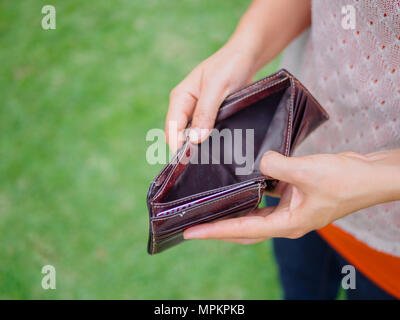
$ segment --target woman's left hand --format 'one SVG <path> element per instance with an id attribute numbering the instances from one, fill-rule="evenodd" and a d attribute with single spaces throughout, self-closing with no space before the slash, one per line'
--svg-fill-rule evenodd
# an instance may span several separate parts
<path id="1" fill-rule="evenodd" d="M 394 150 L 365 155 L 352 152 L 348 152 L 337 154 L 321 154 L 303 157 L 287 157 L 275 152 L 267 152 L 261 162 L 260 169 L 264 175 L 280 180 L 276 191 L 282 197 L 278 207 L 268 207 L 256 210 L 247 216 L 203 224 L 187 229 L 184 233 L 184 239 L 215 239 L 246 244 L 255 243 L 273 237 L 298 238 L 311 231 L 321 228 L 334 221 L 353 212 L 376 204 L 400 199 L 400 150 Z"/>

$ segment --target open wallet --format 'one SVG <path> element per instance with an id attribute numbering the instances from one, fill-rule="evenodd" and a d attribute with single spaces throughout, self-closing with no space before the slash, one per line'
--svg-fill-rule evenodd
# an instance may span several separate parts
<path id="1" fill-rule="evenodd" d="M 200 224 L 221 219 L 244 216 L 259 206 L 264 191 L 273 191 L 279 181 L 260 173 L 259 166 L 263 154 L 270 150 L 276 151 L 286 156 L 290 156 L 297 145 L 322 123 L 328 119 L 328 114 L 304 86 L 286 70 L 282 69 L 276 73 L 253 83 L 229 95 L 221 105 L 216 118 L 215 128 L 207 139 L 199 144 L 191 144 L 187 138 L 183 145 L 151 183 L 147 197 L 150 225 L 148 248 L 149 254 L 156 254 L 183 241 L 183 231 L 188 228 Z M 219 133 L 220 143 L 214 143 L 215 132 Z"/>

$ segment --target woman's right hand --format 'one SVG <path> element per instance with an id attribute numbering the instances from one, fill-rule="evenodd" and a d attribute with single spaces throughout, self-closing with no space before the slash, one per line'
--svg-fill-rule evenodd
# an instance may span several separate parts
<path id="1" fill-rule="evenodd" d="M 169 108 L 166 120 L 166 139 L 171 149 L 175 152 L 184 143 L 184 136 L 183 132 L 187 125 L 189 120 L 192 119 L 191 127 L 189 138 L 192 143 L 198 143 L 203 141 L 208 135 L 209 131 L 213 128 L 217 113 L 220 106 L 226 96 L 243 86 L 251 82 L 256 72 L 254 60 L 250 54 L 233 46 L 228 43 L 218 51 L 198 65 L 190 74 L 171 91 L 170 96 Z"/>
<path id="2" fill-rule="evenodd" d="M 169 107 L 166 123 L 166 138 L 173 152 L 184 143 L 184 131 L 190 119 L 192 120 L 189 136 L 191 142 L 196 143 L 203 141 L 213 127 L 219 107 L 226 96 L 243 86 L 251 82 L 256 72 L 280 53 L 283 48 L 307 27 L 311 24 L 311 0 L 272 0 L 268 1 L 260 0 L 254 0 L 241 19 L 234 33 L 227 43 L 218 51 L 200 64 L 180 83 L 171 91 Z"/>

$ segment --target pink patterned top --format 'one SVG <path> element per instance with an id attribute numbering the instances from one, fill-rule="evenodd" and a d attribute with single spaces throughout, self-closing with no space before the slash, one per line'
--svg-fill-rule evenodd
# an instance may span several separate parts
<path id="1" fill-rule="evenodd" d="M 312 27 L 291 43 L 286 50 L 281 65 L 297 76 L 308 88 L 329 113 L 331 118 L 300 145 L 295 155 L 303 155 L 319 153 L 337 153 L 345 151 L 368 153 L 388 149 L 400 148 L 400 0 L 378 0 L 374 1 L 360 0 L 313 0 L 312 5 Z M 400 257 L 400 201 L 378 205 L 365 209 L 336 221 L 335 225 L 377 250 Z M 342 6 L 352 5 L 355 10 L 355 29 L 344 28 L 341 20 L 347 15 L 342 12 Z"/>

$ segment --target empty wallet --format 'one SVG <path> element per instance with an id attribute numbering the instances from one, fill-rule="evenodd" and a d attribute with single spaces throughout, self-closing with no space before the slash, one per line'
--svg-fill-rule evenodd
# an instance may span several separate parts
<path id="1" fill-rule="evenodd" d="M 215 140 L 212 133 L 202 144 L 192 144 L 187 140 L 152 182 L 149 189 L 147 197 L 150 225 L 148 248 L 148 254 L 156 254 L 183 241 L 183 231 L 188 228 L 200 224 L 221 219 L 244 216 L 259 206 L 264 190 L 272 191 L 279 181 L 260 173 L 259 164 L 264 153 L 272 149 L 286 156 L 291 155 L 295 147 L 323 122 L 328 119 L 328 114 L 304 86 L 286 70 L 282 69 L 278 72 L 244 87 L 228 96 L 220 107 L 216 120 L 215 127 L 222 137 L 219 144 L 212 144 Z M 244 162 L 251 158 L 250 166 Z M 235 140 L 242 143 L 235 145 Z"/>

